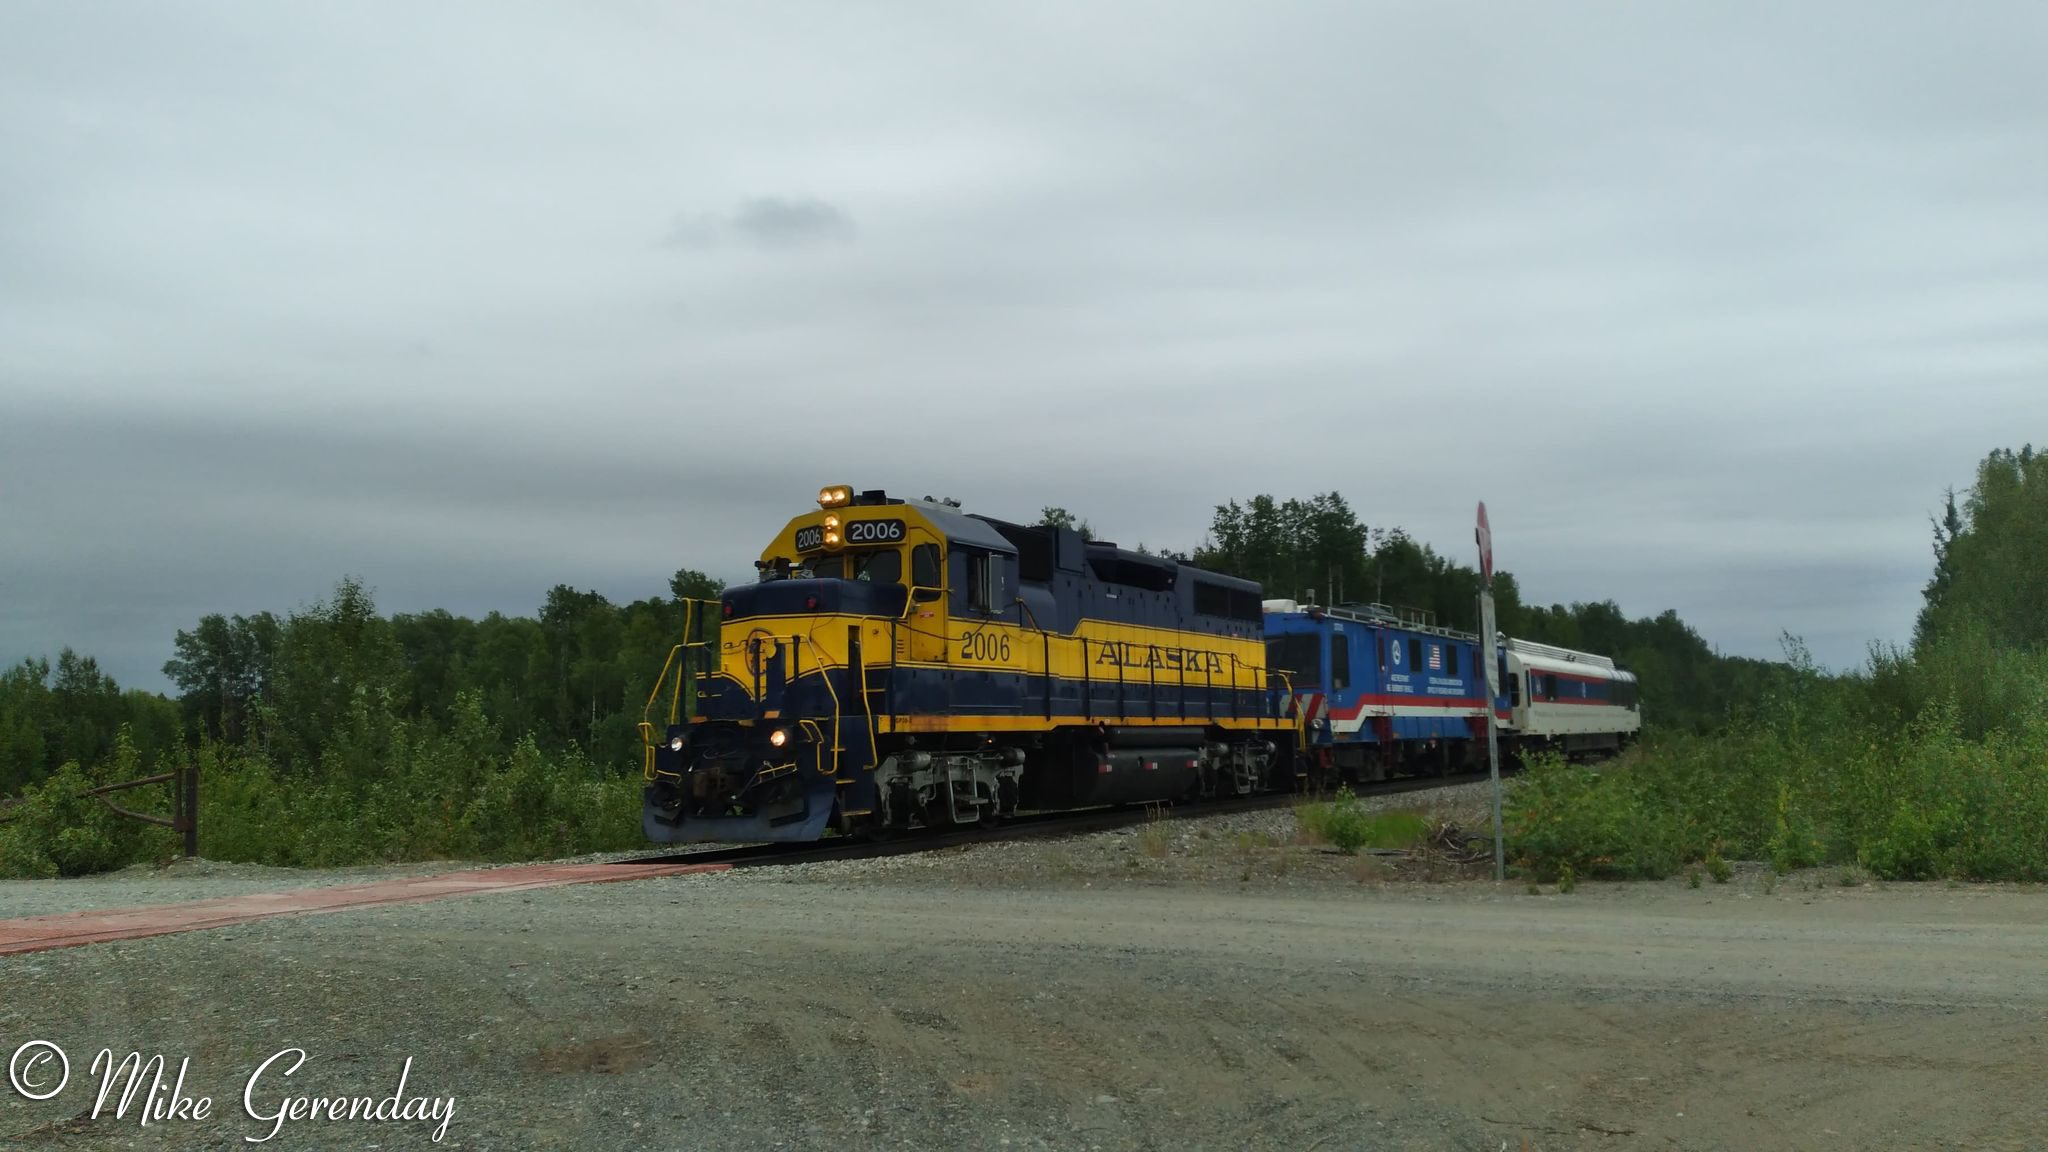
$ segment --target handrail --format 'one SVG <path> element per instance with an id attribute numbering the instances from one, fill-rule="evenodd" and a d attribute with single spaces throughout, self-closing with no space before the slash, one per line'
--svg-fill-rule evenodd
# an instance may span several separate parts
<path id="1" fill-rule="evenodd" d="M 843 747 L 840 743 L 842 724 L 842 708 L 836 690 L 829 675 L 830 666 L 815 639 L 809 636 L 799 636 L 792 634 L 791 639 L 805 642 L 818 652 L 818 672 L 833 703 L 833 720 L 832 777 L 836 779 L 839 774 L 839 761 Z"/>
<path id="2" fill-rule="evenodd" d="M 711 641 L 702 634 L 703 619 L 699 608 L 718 602 L 693 598 L 682 598 L 681 602 L 684 608 L 683 641 L 672 647 L 643 707 L 643 717 L 637 726 L 643 738 L 643 779 L 651 783 L 656 775 L 654 767 L 657 745 L 653 737 L 652 709 L 660 696 L 671 669 L 676 667 L 679 653 L 709 648 Z M 676 669 L 676 677 L 671 693 L 667 723 L 672 726 L 680 721 L 683 712 L 682 695 L 685 677 L 688 673 L 688 660 L 683 660 L 683 667 Z"/>
<path id="3" fill-rule="evenodd" d="M 648 718 L 656 699 L 660 696 L 663 684 L 678 654 L 683 651 L 685 645 L 679 644 L 672 647 L 643 709 L 643 717 L 638 726 L 643 739 L 643 781 L 652 782 L 655 778 L 656 745 L 653 738 L 653 722 Z"/>
<path id="4" fill-rule="evenodd" d="M 908 621 L 912 609 L 919 603 L 915 593 L 922 590 L 927 590 L 939 593 L 937 600 L 943 603 L 945 595 L 945 589 L 942 585 L 936 586 L 927 586 L 911 584 L 905 584 L 906 600 L 904 610 L 895 618 Z"/>

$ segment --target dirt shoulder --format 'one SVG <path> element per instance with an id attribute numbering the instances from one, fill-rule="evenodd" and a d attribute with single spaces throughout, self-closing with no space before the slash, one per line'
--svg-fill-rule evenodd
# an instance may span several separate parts
<path id="1" fill-rule="evenodd" d="M 186 1090 L 215 1098 L 212 1122 L 157 1125 L 73 1119 L 92 1102 L 87 1088 L 42 1105 L 4 1097 L 0 1135 L 22 1148 L 233 1147 L 267 1127 L 242 1114 L 243 1083 L 262 1059 L 291 1044 L 311 1054 L 289 1089 L 386 1096 L 410 1056 L 409 1093 L 456 1098 L 443 1148 L 1706 1149 L 2029 1148 L 2048 1124 L 2035 1084 L 2048 1056 L 2048 903 L 2026 890 L 1918 885 L 1841 887 L 1830 873 L 1772 881 L 1750 871 L 1729 884 L 1583 885 L 1567 896 L 1478 880 L 1353 876 L 1356 861 L 1299 844 L 1243 874 L 1234 827 L 1186 825 L 1158 856 L 1142 831 L 903 858 L 502 894 L 301 918 L 0 960 L 0 1035 L 61 1042 L 81 1071 L 101 1045 L 193 1058 Z M 435 1148 L 426 1127 L 345 1122 L 289 1124 L 266 1148 Z"/>

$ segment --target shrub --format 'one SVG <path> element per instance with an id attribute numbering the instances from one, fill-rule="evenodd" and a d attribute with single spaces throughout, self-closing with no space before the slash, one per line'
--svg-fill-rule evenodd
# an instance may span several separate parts
<path id="1" fill-rule="evenodd" d="M 1927 818 L 1902 801 L 1895 809 L 1882 837 L 1864 845 L 1858 854 L 1858 861 L 1873 874 L 1883 879 L 1904 880 L 1926 879 L 1934 877 L 1936 849 L 1933 830 Z"/>
<path id="2" fill-rule="evenodd" d="M 1722 856 L 1718 845 L 1709 849 L 1704 861 L 1706 869 L 1716 884 L 1727 883 L 1732 878 L 1733 868 Z"/>
<path id="3" fill-rule="evenodd" d="M 1503 805 L 1508 850 L 1522 867 L 1541 879 L 1554 879 L 1567 864 L 1576 875 L 1613 878 L 1658 878 L 1675 873 L 1685 857 L 1685 822 L 1632 765 L 1621 765 L 1605 771 L 1568 763 L 1553 754 L 1534 757 Z"/>
<path id="4" fill-rule="evenodd" d="M 73 762 L 67 762 L 38 785 L 25 790 L 0 827 L 0 877 L 45 878 L 82 875 L 116 869 L 151 857 L 169 848 L 169 832 L 115 814 L 95 798 L 79 795 L 96 784 Z M 132 761 L 122 770 L 133 771 Z"/>

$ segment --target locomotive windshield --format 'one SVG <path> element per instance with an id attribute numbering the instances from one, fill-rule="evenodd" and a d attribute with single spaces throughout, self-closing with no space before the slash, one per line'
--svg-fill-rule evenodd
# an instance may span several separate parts
<path id="1" fill-rule="evenodd" d="M 1320 636 L 1312 633 L 1304 634 L 1297 633 L 1278 636 L 1267 641 L 1269 670 L 1286 673 L 1293 688 L 1314 687 L 1320 685 L 1321 657 Z"/>
<path id="2" fill-rule="evenodd" d="M 839 555 L 815 558 L 808 564 L 812 578 L 857 580 L 878 584 L 902 584 L 902 555 L 898 549 L 878 549 L 847 552 Z"/>

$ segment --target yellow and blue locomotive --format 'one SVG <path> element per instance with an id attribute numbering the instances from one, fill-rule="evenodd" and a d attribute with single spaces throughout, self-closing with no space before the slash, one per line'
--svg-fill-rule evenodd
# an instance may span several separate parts
<path id="1" fill-rule="evenodd" d="M 664 739 L 648 744 L 643 825 L 654 842 L 813 840 L 823 835 L 993 823 L 1016 812 L 1238 795 L 1296 786 L 1299 734 L 1286 678 L 1266 667 L 1259 585 L 1085 538 L 1069 528 L 1020 524 L 963 512 L 952 502 L 909 500 L 834 485 L 819 492 L 817 509 L 791 519 L 759 556 L 757 582 L 725 589 L 717 604 L 718 638 L 693 671 L 676 662 L 678 676 L 694 676 L 694 708 L 676 690 Z"/>

